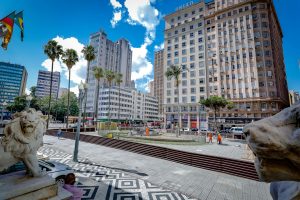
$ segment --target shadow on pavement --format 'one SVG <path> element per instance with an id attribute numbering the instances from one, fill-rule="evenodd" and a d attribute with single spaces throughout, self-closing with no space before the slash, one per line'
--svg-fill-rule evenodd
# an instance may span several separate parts
<path id="1" fill-rule="evenodd" d="M 137 170 L 133 170 L 121 168 L 113 168 L 115 167 L 101 165 L 95 164 L 91 162 L 79 162 L 79 163 L 91 165 L 99 167 L 103 167 L 112 169 L 119 170 L 130 173 L 136 174 L 142 176 L 148 176 L 148 174 L 136 171 Z"/>

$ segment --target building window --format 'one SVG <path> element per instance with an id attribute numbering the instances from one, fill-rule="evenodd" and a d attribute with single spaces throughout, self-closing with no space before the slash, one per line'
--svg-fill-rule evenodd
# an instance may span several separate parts
<path id="1" fill-rule="evenodd" d="M 196 88 L 191 88 L 190 92 L 191 90 L 191 94 L 195 94 L 196 92 Z"/>
<path id="2" fill-rule="evenodd" d="M 191 96 L 191 102 L 196 102 L 196 96 Z"/>
<path id="3" fill-rule="evenodd" d="M 190 85 L 195 85 L 196 84 L 196 80 L 195 79 L 191 79 L 190 81 Z"/>

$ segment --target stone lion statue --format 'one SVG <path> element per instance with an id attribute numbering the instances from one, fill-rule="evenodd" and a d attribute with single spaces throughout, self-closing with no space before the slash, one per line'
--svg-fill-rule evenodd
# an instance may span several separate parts
<path id="1" fill-rule="evenodd" d="M 39 169 L 37 155 L 37 151 L 43 144 L 43 135 L 46 129 L 45 122 L 41 117 L 41 112 L 37 112 L 33 109 L 30 108 L 15 115 L 15 118 L 9 123 L 5 126 L 4 131 L 4 137 L 0 141 L 0 171 L 1 171 L 20 161 L 23 161 L 26 167 L 26 171 L 29 175 L 34 176 L 38 176 L 41 174 Z"/>
<path id="2" fill-rule="evenodd" d="M 260 180 L 267 182 L 271 182 L 271 192 L 273 199 L 300 199 L 300 183 L 299 185 L 300 177 L 300 101 L 299 103 L 285 109 L 273 116 L 247 125 L 244 128 L 244 132 L 247 137 L 247 142 L 250 148 L 256 157 L 255 162 L 256 170 L 259 176 Z M 290 194 L 288 197 L 286 193 Z"/>

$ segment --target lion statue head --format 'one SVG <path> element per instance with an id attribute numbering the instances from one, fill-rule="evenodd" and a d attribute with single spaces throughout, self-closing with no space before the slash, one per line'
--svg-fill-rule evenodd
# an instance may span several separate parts
<path id="1" fill-rule="evenodd" d="M 244 132 L 247 137 L 247 142 L 250 148 L 256 157 L 255 162 L 255 167 L 260 179 L 266 182 L 279 181 L 283 181 L 287 180 L 292 181 L 300 181 L 300 103 L 297 104 L 285 109 L 275 115 L 247 125 L 244 128 Z"/>
<path id="2" fill-rule="evenodd" d="M 43 135 L 46 129 L 45 122 L 41 117 L 41 112 L 38 112 L 33 109 L 28 109 L 16 114 L 14 119 L 4 127 L 4 137 L 0 141 L 0 171 L 14 164 L 19 161 L 23 161 L 27 169 L 27 172 L 34 176 L 39 176 L 39 170 L 38 163 L 36 155 L 37 151 L 43 144 Z"/>

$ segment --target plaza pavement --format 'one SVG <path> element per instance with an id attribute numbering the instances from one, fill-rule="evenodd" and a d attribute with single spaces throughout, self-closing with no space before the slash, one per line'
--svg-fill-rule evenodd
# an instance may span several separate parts
<path id="1" fill-rule="evenodd" d="M 270 200 L 272 199 L 269 193 L 269 184 L 250 180 L 212 171 L 201 169 L 172 162 L 160 159 L 120 150 L 93 144 L 82 142 L 79 143 L 79 157 L 85 158 L 104 167 L 112 169 L 117 169 L 127 173 L 131 176 L 158 186 L 167 190 L 178 192 L 190 197 L 202 200 L 266 200 Z M 56 137 L 44 135 L 44 147 L 48 147 L 72 154 L 74 147 L 74 141 L 67 139 L 57 139 Z M 205 145 L 197 147 L 205 150 L 206 147 L 211 148 L 218 146 L 214 144 L 212 145 Z"/>

